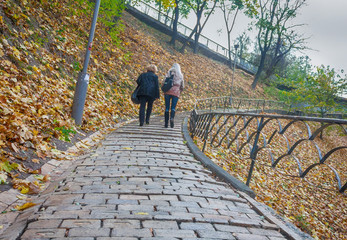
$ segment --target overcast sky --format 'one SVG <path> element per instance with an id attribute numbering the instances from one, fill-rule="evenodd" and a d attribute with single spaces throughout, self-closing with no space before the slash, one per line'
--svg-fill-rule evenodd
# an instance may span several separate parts
<path id="1" fill-rule="evenodd" d="M 306 0 L 307 5 L 302 7 L 295 22 L 308 24 L 300 28 L 300 31 L 306 36 L 311 38 L 307 40 L 307 47 L 317 50 L 315 51 L 305 51 L 304 54 L 310 57 L 313 65 L 329 65 L 337 70 L 343 69 L 347 72 L 347 0 Z M 217 13 L 210 17 L 210 18 L 202 34 L 220 43 L 225 46 L 227 46 L 226 30 L 223 29 L 222 33 L 217 33 L 217 29 L 225 28 L 224 25 L 225 25 L 222 13 Z M 237 19 L 232 35 L 233 39 L 247 29 L 249 19 L 240 15 Z M 195 16 L 193 13 L 189 20 L 184 22 L 189 26 L 193 27 L 195 22 Z M 250 34 L 252 40 L 254 40 L 255 33 Z"/>

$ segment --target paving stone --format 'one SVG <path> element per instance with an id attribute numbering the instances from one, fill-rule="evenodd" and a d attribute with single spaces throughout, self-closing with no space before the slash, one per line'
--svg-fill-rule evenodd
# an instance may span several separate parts
<path id="1" fill-rule="evenodd" d="M 120 199 L 133 200 L 144 200 L 148 199 L 148 196 L 144 195 L 122 195 L 124 194 L 120 195 Z"/>
<path id="2" fill-rule="evenodd" d="M 26 231 L 24 233 L 21 237 L 20 239 L 23 240 L 43 239 L 56 238 L 63 238 L 65 235 L 66 229 L 58 229 L 54 228 L 52 229 L 29 229 Z"/>
<path id="3" fill-rule="evenodd" d="M 231 240 L 235 239 L 231 233 L 227 232 L 212 231 L 208 230 L 197 230 L 197 234 L 199 237 L 206 238 L 222 239 L 226 239 Z"/>
<path id="4" fill-rule="evenodd" d="M 69 237 L 105 237 L 110 235 L 110 229 L 108 228 L 91 228 L 82 227 L 78 228 L 73 228 L 69 229 L 68 234 Z"/>
<path id="5" fill-rule="evenodd" d="M 190 202 L 174 201 L 170 201 L 170 205 L 176 207 L 191 207 L 200 208 L 199 204 L 196 202 Z"/>
<path id="6" fill-rule="evenodd" d="M 193 219 L 194 218 L 184 215 L 186 216 L 180 216 L 164 215 L 155 215 L 154 218 L 156 220 L 168 220 L 181 221 L 179 222 L 186 221 L 192 221 Z"/>
<path id="7" fill-rule="evenodd" d="M 226 204 L 219 204 L 203 202 L 199 202 L 199 206 L 200 204 L 201 208 L 216 209 L 225 209 L 227 210 L 228 208 Z"/>
<path id="8" fill-rule="evenodd" d="M 140 229 L 136 229 L 119 228 L 115 229 L 112 229 L 111 237 L 151 237 L 152 235 L 150 229 L 146 228 Z"/>
<path id="9" fill-rule="evenodd" d="M 5 204 L 10 205 L 17 201 L 18 200 L 17 195 L 19 194 L 18 190 L 12 189 L 9 190 L 5 192 L 0 193 L 0 202 L 1 202 Z"/>
<path id="10" fill-rule="evenodd" d="M 215 231 L 215 230 L 212 224 L 208 223 L 194 223 L 184 222 L 180 224 L 180 228 L 182 229 L 189 230 L 204 230 Z"/>
<path id="11" fill-rule="evenodd" d="M 255 228 L 249 228 L 249 231 L 254 234 L 257 235 L 275 236 L 281 236 L 283 235 L 279 232 L 274 230 L 263 229 Z"/>
<path id="12" fill-rule="evenodd" d="M 154 211 L 154 207 L 149 205 L 119 205 L 118 208 L 118 210 L 123 211 L 121 210 L 137 211 L 147 212 L 150 211 Z"/>
<path id="13" fill-rule="evenodd" d="M 178 230 L 160 229 L 153 229 L 154 235 L 154 236 L 163 237 L 170 237 L 185 238 L 194 237 L 196 236 L 194 232 L 195 231 L 189 230 Z"/>
<path id="14" fill-rule="evenodd" d="M 166 201 L 164 200 L 171 201 L 178 201 L 178 200 L 177 196 L 173 196 L 161 195 L 150 195 L 149 198 L 151 200 L 162 200 Z"/>
<path id="15" fill-rule="evenodd" d="M 196 213 L 192 213 L 176 212 L 171 212 L 171 215 L 179 218 L 180 217 L 184 218 L 185 217 L 189 217 L 193 219 L 195 218 L 199 218 L 203 215 Z"/>
<path id="16" fill-rule="evenodd" d="M 47 228 L 49 229 L 58 228 L 62 222 L 62 220 L 58 219 L 56 220 L 40 220 L 33 222 L 29 223 L 28 228 L 29 229 L 43 229 Z"/>
<path id="17" fill-rule="evenodd" d="M 246 227 L 234 226 L 218 224 L 214 224 L 215 229 L 219 231 L 229 232 L 234 233 L 248 233 L 248 234 L 250 233 Z"/>
<path id="18" fill-rule="evenodd" d="M 92 237 L 66 237 L 62 238 L 52 238 L 55 240 L 93 240 L 96 238 Z"/>
<path id="19" fill-rule="evenodd" d="M 255 227 L 259 227 L 261 226 L 259 221 L 254 221 L 250 219 L 249 220 L 243 219 L 230 219 L 229 222 L 232 225 L 239 226 L 250 227 L 254 226 Z"/>
<path id="20" fill-rule="evenodd" d="M 189 202 L 196 202 L 200 204 L 202 203 L 206 204 L 207 202 L 207 200 L 206 199 L 202 197 L 186 196 L 180 196 L 180 200 L 182 201 Z"/>
<path id="21" fill-rule="evenodd" d="M 178 229 L 178 225 L 176 221 L 156 221 L 152 220 L 152 221 L 147 220 L 142 222 L 143 227 L 147 228 L 164 229 Z"/>
<path id="22" fill-rule="evenodd" d="M 168 237 L 153 237 L 149 238 L 141 238 L 141 240 L 177 240 L 180 238 Z"/>
<path id="23" fill-rule="evenodd" d="M 213 209 L 200 208 L 196 208 L 188 207 L 188 212 L 191 213 L 209 214 L 219 214 L 217 210 Z"/>
<path id="24" fill-rule="evenodd" d="M 139 200 L 140 205 L 147 205 L 158 206 L 165 207 L 169 206 L 169 201 L 159 200 Z"/>
<path id="25" fill-rule="evenodd" d="M 279 230 L 279 228 L 276 224 L 272 224 L 267 222 L 268 223 L 264 223 L 262 222 L 261 224 L 262 228 L 267 229 Z"/>
<path id="26" fill-rule="evenodd" d="M 196 217 L 195 220 L 197 222 L 212 223 L 228 224 L 228 220 L 227 219 L 217 218 L 212 218 L 200 217 Z"/>
<path id="27" fill-rule="evenodd" d="M 268 240 L 270 239 L 265 236 L 252 234 L 235 233 L 234 236 L 239 240 Z"/>
<path id="28" fill-rule="evenodd" d="M 98 237 L 95 239 L 100 240 L 138 240 L 138 238 L 136 237 Z M 92 239 L 94 240 L 94 238 Z"/>
<path id="29" fill-rule="evenodd" d="M 156 207 L 157 211 L 161 211 L 174 212 L 181 212 L 185 213 L 189 212 L 186 210 L 188 209 L 184 207 L 168 206 L 158 206 Z"/>
<path id="30" fill-rule="evenodd" d="M 88 228 L 92 228 L 97 229 L 101 227 L 101 220 L 79 219 L 77 220 L 63 220 L 62 225 L 61 223 L 61 228 L 74 228 L 79 227 Z"/>
<path id="31" fill-rule="evenodd" d="M 103 221 L 103 227 L 110 228 L 118 228 L 116 229 L 123 228 L 141 228 L 141 224 L 139 220 L 128 220 L 112 219 L 108 219 Z"/>
<path id="32" fill-rule="evenodd" d="M 121 199 L 109 199 L 108 201 L 107 199 L 107 204 L 117 204 L 115 205 L 121 204 L 125 204 L 134 205 L 139 204 L 139 201 L 137 200 Z"/>

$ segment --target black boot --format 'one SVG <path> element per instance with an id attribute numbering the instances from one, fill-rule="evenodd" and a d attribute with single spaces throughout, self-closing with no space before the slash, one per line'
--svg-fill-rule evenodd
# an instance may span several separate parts
<path id="1" fill-rule="evenodd" d="M 169 112 L 165 112 L 165 128 L 168 128 L 169 116 Z"/>
<path id="2" fill-rule="evenodd" d="M 170 127 L 173 128 L 174 127 L 174 123 L 175 111 L 172 110 L 170 116 Z"/>

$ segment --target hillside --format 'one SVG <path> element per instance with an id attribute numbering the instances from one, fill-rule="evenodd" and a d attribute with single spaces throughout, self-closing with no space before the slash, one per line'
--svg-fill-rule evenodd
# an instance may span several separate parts
<path id="1" fill-rule="evenodd" d="M 75 126 L 71 116 L 71 109 L 77 77 L 82 67 L 89 33 L 92 10 L 85 4 L 69 0 L 36 1 L 30 0 L 9 0 L 0 2 L 0 33 L 0 155 L 1 163 L 0 182 L 9 184 L 0 185 L 0 190 L 7 189 L 12 180 L 30 173 L 37 173 L 41 165 L 52 157 L 55 149 L 65 150 L 68 145 L 85 137 L 93 132 L 113 125 L 118 122 L 137 117 L 138 106 L 133 105 L 129 96 L 135 86 L 135 81 L 146 65 L 153 63 L 157 65 L 159 78 L 163 79 L 166 72 L 174 62 L 180 63 L 185 77 L 186 87 L 178 106 L 179 111 L 189 110 L 197 98 L 228 95 L 231 83 L 232 71 L 226 66 L 199 55 L 188 52 L 181 54 L 167 44 L 168 37 L 148 27 L 125 12 L 122 17 L 124 27 L 119 36 L 120 41 L 112 41 L 107 29 L 98 20 L 88 72 L 91 76 L 84 113 L 82 126 Z M 235 92 L 237 96 L 262 98 L 262 90 L 250 91 L 251 76 L 237 70 L 235 76 Z M 160 100 L 155 102 L 154 114 L 162 114 L 164 105 L 163 95 Z"/>

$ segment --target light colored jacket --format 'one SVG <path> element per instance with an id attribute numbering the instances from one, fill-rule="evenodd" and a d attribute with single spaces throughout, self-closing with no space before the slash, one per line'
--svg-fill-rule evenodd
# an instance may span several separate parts
<path id="1" fill-rule="evenodd" d="M 165 92 L 165 95 L 170 95 L 178 97 L 180 97 L 180 95 L 184 88 L 184 82 L 183 75 L 180 71 L 176 71 L 178 70 L 174 68 L 171 68 L 168 72 L 166 76 L 167 77 L 168 77 L 172 74 L 174 75 L 173 80 L 173 86 L 169 91 Z"/>

